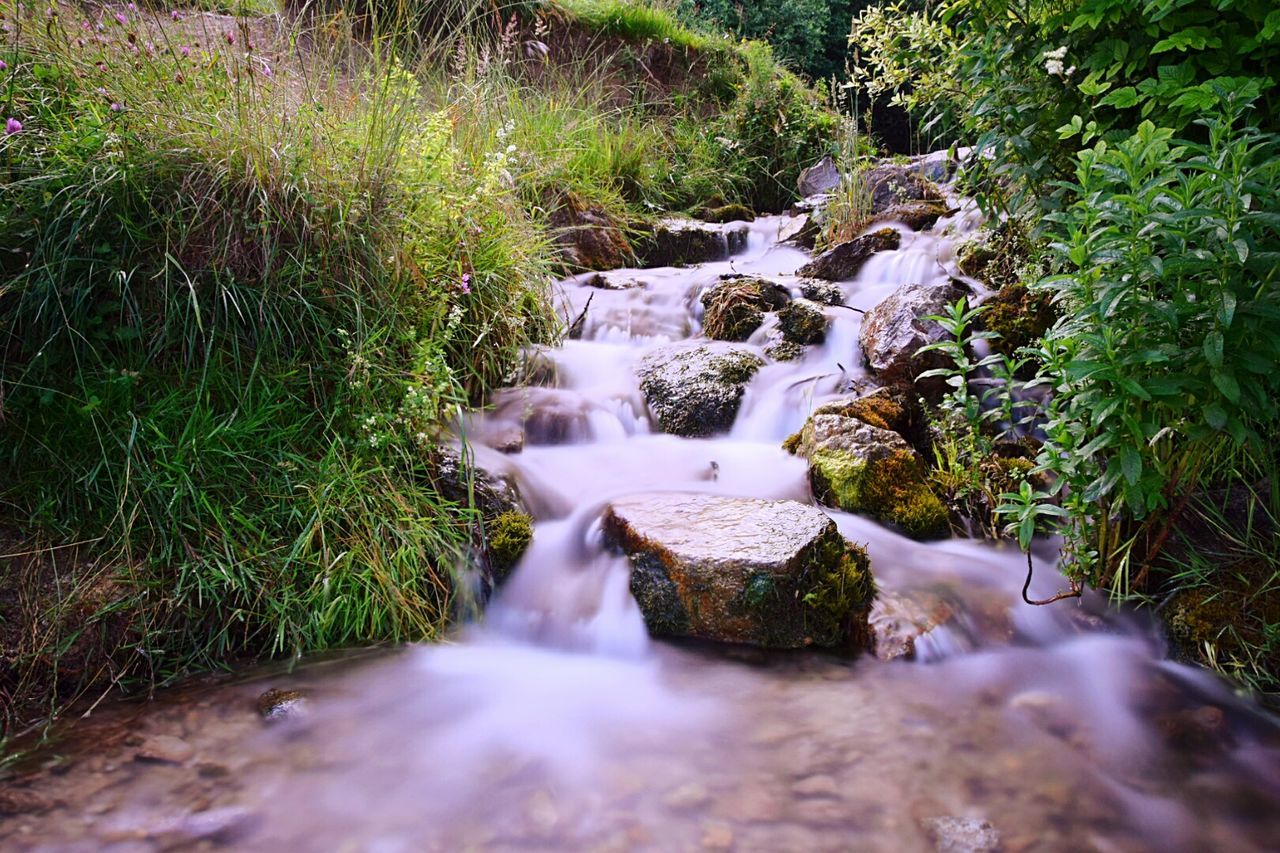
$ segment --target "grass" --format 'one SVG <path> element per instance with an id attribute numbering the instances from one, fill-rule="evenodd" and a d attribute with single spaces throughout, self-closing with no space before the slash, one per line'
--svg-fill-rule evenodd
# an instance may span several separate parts
<path id="1" fill-rule="evenodd" d="M 530 30 L 450 28 L 447 41 L 406 38 L 404 25 L 370 31 L 353 17 L 315 15 L 278 33 L 275 21 L 59 6 L 57 16 L 35 18 L 7 3 L 0 106 L 23 127 L 0 142 L 0 459 L 0 541 L 0 600 L 19 602 L 0 626 L 0 686 L 8 731 L 49 718 L 88 688 L 153 684 L 244 659 L 439 636 L 462 605 L 460 576 L 489 525 L 474 506 L 447 499 L 437 481 L 437 455 L 453 416 L 509 376 L 522 348 L 560 334 L 549 291 L 557 256 L 547 226 L 550 200 L 569 192 L 623 220 L 753 197 L 762 165 L 773 204 L 799 155 L 774 142 L 772 121 L 793 122 L 818 145 L 825 115 L 758 47 L 749 55 L 717 49 L 710 89 L 703 70 L 656 93 L 625 76 L 637 54 L 618 43 L 603 63 L 530 56 L 529 37 L 561 47 L 554 28 L 583 25 L 550 17 Z M 622 39 L 653 39 L 671 19 L 648 9 L 616 17 L 623 4 L 577 4 L 574 14 Z M 673 49 L 706 49 L 692 34 Z"/>

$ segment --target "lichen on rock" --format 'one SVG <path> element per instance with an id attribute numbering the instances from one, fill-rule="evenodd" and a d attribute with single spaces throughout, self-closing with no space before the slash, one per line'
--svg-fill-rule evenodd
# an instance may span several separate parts
<path id="1" fill-rule="evenodd" d="M 778 320 L 784 339 L 798 345 L 819 344 L 825 340 L 829 320 L 819 304 L 803 298 L 792 301 L 778 313 Z"/>
<path id="2" fill-rule="evenodd" d="M 812 644 L 831 647 L 863 647 L 867 641 L 866 615 L 875 592 L 866 550 L 843 539 L 830 518 L 814 507 L 792 501 L 776 501 L 676 493 L 635 495 L 614 501 L 604 518 L 606 541 L 631 559 L 631 589 L 652 633 L 790 649 Z"/>
<path id="3" fill-rule="evenodd" d="M 523 555 L 532 541 L 534 533 L 532 517 L 525 513 L 513 510 L 502 513 L 487 524 L 487 535 L 486 552 L 496 581 L 500 582 L 507 577 Z"/>
<path id="4" fill-rule="evenodd" d="M 687 437 L 703 437 L 728 430 L 736 417 L 746 385 L 763 364 L 763 359 L 750 348 L 723 343 L 706 343 L 698 345 L 678 344 L 660 348 L 644 358 L 637 371 L 645 401 L 664 432 Z"/>

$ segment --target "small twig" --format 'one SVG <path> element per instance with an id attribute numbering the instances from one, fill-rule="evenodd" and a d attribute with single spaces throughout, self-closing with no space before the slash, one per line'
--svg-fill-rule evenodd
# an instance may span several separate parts
<path id="1" fill-rule="evenodd" d="M 856 312 L 862 314 L 866 315 L 866 310 L 847 305 L 841 304 L 830 306 L 837 308 L 842 308 Z"/>
<path id="2" fill-rule="evenodd" d="M 595 294 L 593 293 L 589 294 L 588 299 L 582 310 L 569 326 L 568 331 L 568 337 L 576 340 L 576 336 L 580 334 L 588 311 Z"/>
<path id="3" fill-rule="evenodd" d="M 1071 589 L 1067 591 L 1060 591 L 1048 599 L 1034 600 L 1028 597 L 1028 593 L 1033 577 L 1033 566 L 1031 552 L 1026 553 L 1028 569 L 1026 579 L 1022 588 L 1022 598 L 1025 603 L 1035 606 L 1042 606 L 1054 603 L 1058 601 L 1070 598 L 1079 598 L 1082 594 L 1082 588 L 1077 581 L 1071 581 Z"/>

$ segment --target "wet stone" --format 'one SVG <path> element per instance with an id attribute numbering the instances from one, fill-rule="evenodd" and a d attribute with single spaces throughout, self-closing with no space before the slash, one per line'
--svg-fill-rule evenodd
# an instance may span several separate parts
<path id="1" fill-rule="evenodd" d="M 647 404 L 664 432 L 689 437 L 702 437 L 729 430 L 734 422 L 747 384 L 764 361 L 749 348 L 720 343 L 694 345 L 675 345 L 658 349 L 644 358 L 637 371 Z"/>
<path id="2" fill-rule="evenodd" d="M 672 219 L 658 223 L 649 233 L 637 237 L 634 243 L 635 253 L 642 267 L 687 266 L 722 260 L 746 248 L 749 228 L 743 223 L 719 224 L 699 222 L 694 220 Z"/>
<path id="3" fill-rule="evenodd" d="M 847 298 L 843 288 L 838 283 L 817 279 L 804 279 L 799 284 L 799 288 L 803 297 L 816 303 L 823 305 L 835 306 L 845 304 Z"/>
<path id="4" fill-rule="evenodd" d="M 170 735 L 158 735 L 147 738 L 135 754 L 135 760 L 151 763 L 182 764 L 195 755 L 195 749 L 184 740 Z"/>
<path id="5" fill-rule="evenodd" d="M 879 380 L 887 384 L 914 384 L 930 402 L 937 402 L 947 390 L 945 380 L 936 376 L 928 382 L 914 383 L 920 374 L 931 369 L 951 366 L 947 356 L 940 352 L 918 353 L 921 347 L 947 339 L 948 335 L 942 326 L 928 317 L 945 313 L 951 304 L 970 295 L 969 289 L 958 281 L 936 285 L 907 285 L 897 290 L 865 315 L 860 332 L 860 341 L 868 366 Z"/>
<path id="6" fill-rule="evenodd" d="M 882 228 L 835 246 L 800 268 L 797 274 L 803 277 L 832 281 L 843 281 L 853 279 L 869 259 L 878 252 L 896 250 L 901 244 L 901 234 L 892 228 Z"/>
<path id="7" fill-rule="evenodd" d="M 866 553 L 842 539 L 832 520 L 817 508 L 793 501 L 774 501 L 678 493 L 650 493 L 615 500 L 604 515 L 606 543 L 629 556 L 632 565 L 631 588 L 651 633 L 781 648 L 795 648 L 812 644 L 841 645 L 864 638 L 866 607 L 872 588 Z M 810 602 L 826 602 L 820 611 Z"/>
<path id="8" fill-rule="evenodd" d="M 996 829 L 987 820 L 949 816 L 923 819 L 921 824 L 933 842 L 938 853 L 985 853 L 997 850 L 1000 844 L 1000 836 Z"/>
<path id="9" fill-rule="evenodd" d="M 297 690 L 274 688 L 261 693 L 256 702 L 256 708 L 260 716 L 267 722 L 280 722 L 286 720 L 296 720 L 305 716 L 308 708 L 307 700 L 304 694 Z"/>
<path id="10" fill-rule="evenodd" d="M 798 345 L 821 344 L 825 339 L 829 322 L 820 305 L 807 299 L 796 299 L 778 313 L 778 320 L 784 339 Z"/>

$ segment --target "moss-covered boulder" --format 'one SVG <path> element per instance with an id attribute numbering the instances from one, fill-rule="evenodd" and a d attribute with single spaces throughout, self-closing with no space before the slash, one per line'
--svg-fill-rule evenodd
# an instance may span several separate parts
<path id="1" fill-rule="evenodd" d="M 770 342 L 765 349 L 765 355 L 776 362 L 785 362 L 798 360 L 804 356 L 806 350 L 803 346 L 784 339 L 778 339 Z"/>
<path id="2" fill-rule="evenodd" d="M 827 647 L 862 648 L 867 644 L 867 614 L 875 590 L 865 550 L 842 539 L 833 521 L 817 508 L 792 501 L 774 501 L 679 493 L 640 494 L 612 502 L 603 523 L 608 544 L 629 556 L 632 566 L 631 589 L 653 635 L 685 637 L 778 648 L 796 648 L 812 644 Z"/>
<path id="3" fill-rule="evenodd" d="M 776 310 L 786 304 L 787 298 L 785 291 L 773 282 L 761 278 L 749 276 L 727 276 L 701 296 L 701 302 L 704 307 L 703 330 L 706 336 L 715 340 L 730 341 L 745 341 L 763 322 L 765 312 Z"/>
<path id="4" fill-rule="evenodd" d="M 750 222 L 754 220 L 756 214 L 748 207 L 741 204 L 726 204 L 715 207 L 710 207 L 703 210 L 699 214 L 702 220 L 711 223 L 721 224 L 735 222 Z"/>
<path id="5" fill-rule="evenodd" d="M 693 345 L 678 344 L 656 349 L 642 360 L 637 371 L 641 389 L 649 409 L 664 432 L 687 437 L 702 437 L 729 430 L 734 422 L 747 384 L 763 364 L 763 360 L 750 348 L 717 342 Z"/>
<path id="6" fill-rule="evenodd" d="M 870 418 L 886 425 L 876 425 L 855 415 L 857 400 L 833 405 L 816 410 L 803 429 L 784 444 L 785 449 L 808 460 L 810 483 L 815 499 L 825 505 L 868 516 L 895 525 L 912 538 L 927 539 L 945 536 L 949 531 L 949 513 L 930 486 L 927 469 L 922 460 L 901 435 L 888 427 L 890 420 L 869 409 Z"/>
<path id="7" fill-rule="evenodd" d="M 798 284 L 801 294 L 804 298 L 822 305 L 836 306 L 845 304 L 847 297 L 843 287 L 834 282 L 817 279 L 803 279 Z"/>
<path id="8" fill-rule="evenodd" d="M 800 345 L 819 344 L 824 341 L 829 324 L 829 320 L 820 305 L 807 299 L 800 298 L 791 302 L 778 313 L 779 327 L 785 340 Z"/>
<path id="9" fill-rule="evenodd" d="M 632 245 L 640 265 L 646 267 L 687 266 L 726 259 L 746 248 L 748 233 L 747 226 L 741 223 L 717 224 L 681 219 L 668 219 L 648 227 L 635 237 Z"/>
<path id="10" fill-rule="evenodd" d="M 985 329 L 1000 335 L 990 343 L 994 350 L 1012 356 L 1021 348 L 1030 345 L 1039 340 L 1058 318 L 1049 293 L 1031 291 L 1023 284 L 1011 284 L 1005 286 L 982 303 L 985 309 L 980 316 L 980 322 Z"/>
<path id="11" fill-rule="evenodd" d="M 944 314 L 955 301 L 969 297 L 972 291 L 958 280 L 931 285 L 910 284 L 900 288 L 865 314 L 860 331 L 860 343 L 868 366 L 879 381 L 888 384 L 914 385 L 921 373 L 931 369 L 951 366 L 947 355 L 935 351 L 920 353 L 920 349 L 926 345 L 947 339 L 947 333 L 943 327 L 927 317 Z M 925 398 L 933 402 L 939 401 L 947 389 L 945 381 L 937 377 L 916 386 Z"/>
<path id="12" fill-rule="evenodd" d="M 844 281 L 854 278 L 866 262 L 875 254 L 884 251 L 895 250 L 901 245 L 901 234 L 893 228 L 883 228 L 836 245 L 799 269 L 798 276 L 832 281 Z"/>

